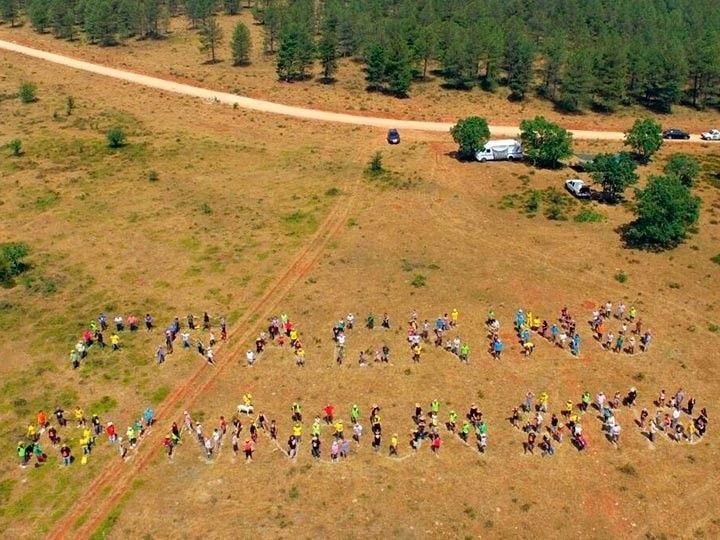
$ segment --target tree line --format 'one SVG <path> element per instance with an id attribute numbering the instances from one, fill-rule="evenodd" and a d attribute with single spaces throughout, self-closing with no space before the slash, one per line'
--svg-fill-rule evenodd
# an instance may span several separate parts
<path id="1" fill-rule="evenodd" d="M 332 82 L 339 58 L 351 57 L 365 63 L 368 91 L 382 91 L 401 96 L 409 94 L 413 85 L 432 75 L 442 77 L 447 88 L 466 89 L 478 86 L 490 93 L 507 86 L 511 100 L 522 100 L 533 94 L 552 101 L 558 108 L 572 112 L 588 109 L 611 112 L 623 105 L 638 103 L 656 110 L 670 112 L 675 103 L 685 103 L 698 108 L 720 107 L 720 11 L 715 0 L 0 0 L 0 17 L 14 25 L 24 11 L 36 31 L 52 31 L 57 37 L 73 39 L 81 31 L 89 42 L 109 45 L 130 37 L 156 37 L 164 33 L 170 16 L 185 15 L 193 27 L 200 29 L 217 13 L 237 14 L 243 8 L 251 9 L 256 22 L 264 27 L 264 51 L 276 56 L 278 78 L 285 80 L 303 80 L 319 62 L 323 81 Z"/>

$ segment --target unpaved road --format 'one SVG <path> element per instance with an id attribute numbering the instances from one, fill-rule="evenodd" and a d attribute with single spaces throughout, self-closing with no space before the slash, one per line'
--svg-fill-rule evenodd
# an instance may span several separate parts
<path id="1" fill-rule="evenodd" d="M 194 97 L 251 110 L 312 120 L 385 128 L 390 128 L 447 133 L 453 123 L 405 120 L 376 117 L 367 117 L 319 110 L 286 105 L 203 88 L 100 65 L 45 51 L 28 47 L 0 39 L 0 49 L 6 50 L 80 70 L 129 82 L 160 90 Z M 570 130 L 575 139 L 622 141 L 625 135 L 621 132 L 603 131 Z M 516 137 L 520 128 L 514 126 L 489 125 L 493 136 Z M 699 135 L 692 135 L 690 141 L 700 142 Z"/>

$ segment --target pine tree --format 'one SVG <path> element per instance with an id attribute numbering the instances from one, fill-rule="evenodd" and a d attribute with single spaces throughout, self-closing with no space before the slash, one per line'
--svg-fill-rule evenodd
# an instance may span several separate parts
<path id="1" fill-rule="evenodd" d="M 591 73 L 592 60 L 589 52 L 585 49 L 580 49 L 570 55 L 560 83 L 560 97 L 557 104 L 563 109 L 570 112 L 575 112 L 581 110 L 589 101 L 592 71 Z"/>
<path id="2" fill-rule="evenodd" d="M 53 35 L 58 38 L 67 39 L 73 39 L 75 24 L 75 7 L 69 4 L 64 0 L 51 0 L 49 8 L 49 23 L 52 29 Z"/>
<path id="3" fill-rule="evenodd" d="M 484 73 L 482 79 L 482 86 L 484 90 L 491 92 L 495 90 L 498 84 L 503 57 L 504 45 L 504 35 L 500 28 L 495 24 L 491 24 L 484 36 Z"/>
<path id="4" fill-rule="evenodd" d="M 420 28 L 417 38 L 413 44 L 414 52 L 418 59 L 422 64 L 422 78 L 426 80 L 429 61 L 433 59 L 437 48 L 437 36 L 434 27 L 430 26 L 425 26 Z"/>
<path id="5" fill-rule="evenodd" d="M 246 25 L 241 20 L 236 24 L 231 41 L 231 53 L 234 65 L 246 65 L 250 63 L 251 42 L 250 33 Z"/>
<path id="6" fill-rule="evenodd" d="M 561 76 L 566 60 L 566 39 L 564 34 L 558 34 L 549 41 L 545 49 L 546 64 L 545 64 L 543 81 L 540 91 L 542 95 L 546 98 L 554 101 L 557 97 L 558 87 L 561 81 Z"/>
<path id="7" fill-rule="evenodd" d="M 210 17 L 202 26 L 199 33 L 200 45 L 200 52 L 210 52 L 210 63 L 216 63 L 216 52 L 222 43 L 224 38 L 223 31 L 220 25 L 214 17 Z"/>
<path id="8" fill-rule="evenodd" d="M 49 24 L 49 5 L 48 0 L 30 0 L 27 6 L 27 14 L 33 28 L 40 33 L 44 33 Z"/>
<path id="9" fill-rule="evenodd" d="M 17 20 L 19 16 L 19 4 L 18 0 L 0 0 L 0 14 L 5 22 L 9 22 L 12 28 Z"/>
<path id="10" fill-rule="evenodd" d="M 240 0 L 223 0 L 223 8 L 225 13 L 229 15 L 235 15 L 239 13 L 240 9 Z"/>
<path id="11" fill-rule="evenodd" d="M 389 91 L 397 97 L 406 97 L 412 81 L 412 63 L 409 51 L 404 42 L 399 42 L 390 53 L 387 65 L 386 72 L 388 80 Z"/>
<path id="12" fill-rule="evenodd" d="M 318 45 L 318 58 L 323 70 L 323 82 L 331 82 L 334 74 L 337 68 L 337 63 L 339 44 L 339 40 L 336 31 L 331 27 L 325 29 Z"/>
<path id="13" fill-rule="evenodd" d="M 626 69 L 627 71 L 626 54 L 619 40 L 612 39 L 601 51 L 595 59 L 593 69 L 593 101 L 596 108 L 606 112 L 613 112 L 623 100 L 627 80 Z"/>
<path id="14" fill-rule="evenodd" d="M 84 24 L 86 36 L 91 43 L 98 43 L 103 46 L 108 46 L 116 43 L 117 22 L 115 14 L 110 0 L 86 0 L 84 12 Z"/>
<path id="15" fill-rule="evenodd" d="M 512 39 L 508 44 L 506 55 L 506 67 L 508 74 L 508 85 L 511 91 L 511 97 L 518 100 L 522 100 L 528 91 L 532 80 L 532 74 L 534 54 L 533 46 L 524 32 L 520 32 L 512 37 Z"/>
<path id="16" fill-rule="evenodd" d="M 387 56 L 384 48 L 380 43 L 375 43 L 368 48 L 366 63 L 366 78 L 369 90 L 378 90 L 382 89 L 385 77 L 387 62 Z"/>
<path id="17" fill-rule="evenodd" d="M 279 78 L 286 81 L 301 80 L 306 78 L 308 68 L 312 65 L 315 57 L 315 47 L 309 32 L 306 28 L 297 25 L 293 25 L 286 28 L 280 38 L 280 46 L 277 59 L 276 70 Z"/>

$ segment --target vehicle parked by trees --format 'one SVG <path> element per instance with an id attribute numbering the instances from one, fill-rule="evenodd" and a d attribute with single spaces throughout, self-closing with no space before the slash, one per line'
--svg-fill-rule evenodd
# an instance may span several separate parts
<path id="1" fill-rule="evenodd" d="M 517 140 L 511 139 L 506 140 L 501 140 L 489 141 L 479 150 L 475 154 L 476 160 L 480 162 L 504 160 L 522 160 L 523 156 L 521 144 Z"/>

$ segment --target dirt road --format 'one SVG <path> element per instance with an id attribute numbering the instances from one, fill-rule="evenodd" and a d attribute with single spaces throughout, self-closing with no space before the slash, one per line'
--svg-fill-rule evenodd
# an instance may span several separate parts
<path id="1" fill-rule="evenodd" d="M 0 39 L 0 49 L 6 50 L 80 70 L 146 86 L 152 88 L 266 113 L 279 114 L 304 119 L 385 128 L 389 128 L 448 133 L 452 123 L 392 119 L 388 118 L 360 116 L 292 106 L 256 99 L 175 82 L 79 60 L 73 58 L 28 47 Z M 576 139 L 621 141 L 625 137 L 622 132 L 600 131 L 570 130 Z M 493 136 L 508 137 L 517 137 L 519 127 L 513 126 L 489 125 Z M 699 135 L 692 135 L 690 141 L 700 142 Z"/>
<path id="2" fill-rule="evenodd" d="M 245 313 L 229 332 L 228 341 L 217 348 L 216 367 L 201 366 L 188 379 L 177 386 L 157 408 L 156 413 L 158 423 L 140 442 L 134 454 L 128 461 L 112 460 L 104 469 L 83 491 L 64 516 L 58 519 L 47 536 L 48 539 L 89 538 L 132 487 L 132 483 L 163 449 L 162 442 L 172 421 L 177 421 L 181 426 L 183 409 L 191 409 L 192 404 L 209 389 L 221 374 L 231 366 L 237 366 L 238 359 L 243 359 L 247 344 L 253 340 L 260 325 L 277 311 L 282 300 L 300 280 L 305 278 L 323 253 L 328 242 L 337 235 L 345 223 L 356 198 L 356 190 L 354 186 L 334 207 L 313 236 L 298 253 L 288 266 L 253 304 L 249 306 Z"/>

